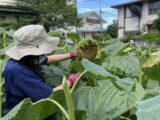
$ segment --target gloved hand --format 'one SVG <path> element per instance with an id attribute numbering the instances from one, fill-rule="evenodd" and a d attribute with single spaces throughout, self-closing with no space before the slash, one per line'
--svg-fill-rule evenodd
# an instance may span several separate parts
<path id="1" fill-rule="evenodd" d="M 79 77 L 80 73 L 76 73 L 78 74 L 71 74 L 67 79 L 67 81 L 69 81 L 71 86 L 73 86 L 78 77 Z"/>
<path id="2" fill-rule="evenodd" d="M 70 58 L 76 58 L 77 56 L 78 55 L 74 52 L 73 52 L 69 54 L 70 56 Z"/>

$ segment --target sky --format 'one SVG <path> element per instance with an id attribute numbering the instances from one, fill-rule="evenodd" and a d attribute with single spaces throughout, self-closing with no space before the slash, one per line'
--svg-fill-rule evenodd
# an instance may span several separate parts
<path id="1" fill-rule="evenodd" d="M 99 4 L 100 2 L 98 1 L 101 1 L 102 14 L 102 18 L 107 22 L 102 26 L 105 28 L 110 24 L 112 24 L 114 19 L 117 19 L 118 18 L 117 11 L 116 9 L 112 9 L 110 6 L 122 3 L 124 3 L 132 0 L 77 0 L 77 4 L 78 12 L 80 13 L 84 12 L 95 11 L 99 12 L 100 4 Z"/>

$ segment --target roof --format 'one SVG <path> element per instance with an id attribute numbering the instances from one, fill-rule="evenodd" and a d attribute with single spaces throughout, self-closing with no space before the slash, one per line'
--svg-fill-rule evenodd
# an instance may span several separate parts
<path id="1" fill-rule="evenodd" d="M 138 1 L 133 1 L 124 3 L 111 6 L 112 8 L 116 8 L 116 9 L 120 7 L 127 6 L 134 4 L 141 4 L 143 2 L 140 0 L 136 0 Z"/>
<path id="2" fill-rule="evenodd" d="M 101 30 L 101 26 L 99 25 L 86 25 L 80 28 L 77 28 L 77 32 L 100 32 Z M 102 31 L 105 31 L 105 29 L 102 29 Z"/>
<path id="3" fill-rule="evenodd" d="M 17 13 L 31 14 L 35 14 L 36 13 L 32 11 L 25 7 L 17 6 L 9 5 L 5 6 L 7 5 L 3 6 L 5 5 L 0 5 L 0 11 L 3 12 L 7 12 L 14 13 L 12 12 Z"/>
<path id="4" fill-rule="evenodd" d="M 99 18 L 100 18 L 99 14 L 95 11 L 90 11 L 92 12 L 87 12 L 79 13 L 79 17 L 80 16 L 84 18 L 86 18 L 90 15 L 93 14 Z M 107 22 L 102 18 L 103 23 Z"/>
<path id="5" fill-rule="evenodd" d="M 131 5 L 136 4 L 142 4 L 144 2 L 159 1 L 160 0 L 137 0 L 133 1 L 124 3 L 111 6 L 112 8 L 116 8 L 117 10 L 117 8 Z"/>

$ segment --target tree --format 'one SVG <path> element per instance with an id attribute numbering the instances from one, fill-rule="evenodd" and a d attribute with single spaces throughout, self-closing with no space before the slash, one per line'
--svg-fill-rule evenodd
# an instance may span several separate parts
<path id="1" fill-rule="evenodd" d="M 117 38 L 118 36 L 118 28 L 116 24 L 113 24 L 109 25 L 106 32 L 113 38 Z"/>
<path id="2" fill-rule="evenodd" d="M 68 26 L 76 26 L 80 21 L 81 20 L 77 17 L 75 7 L 74 5 L 69 5 L 67 4 L 67 0 L 16 0 L 18 4 L 16 5 L 20 6 L 24 6 L 32 10 L 36 13 L 36 17 L 33 17 L 36 19 L 37 23 L 41 23 L 46 29 L 48 32 L 49 28 L 55 29 L 53 28 L 66 28 Z"/>
<path id="3" fill-rule="evenodd" d="M 155 21 L 154 19 L 153 26 L 153 27 L 159 30 L 160 32 L 160 12 L 158 13 L 158 17 Z"/>

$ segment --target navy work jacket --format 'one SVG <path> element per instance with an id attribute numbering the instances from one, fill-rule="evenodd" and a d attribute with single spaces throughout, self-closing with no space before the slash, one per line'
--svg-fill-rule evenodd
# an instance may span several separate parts
<path id="1" fill-rule="evenodd" d="M 24 99 L 27 98 L 31 98 L 33 102 L 37 101 L 41 99 L 46 98 L 50 96 L 53 90 L 53 88 L 49 87 L 40 76 L 39 76 L 32 71 L 34 70 L 24 65 L 19 63 L 18 61 L 11 59 L 9 59 L 5 67 L 4 73 L 5 83 L 6 101 L 6 102 L 7 111 L 9 111 L 20 102 Z"/>

